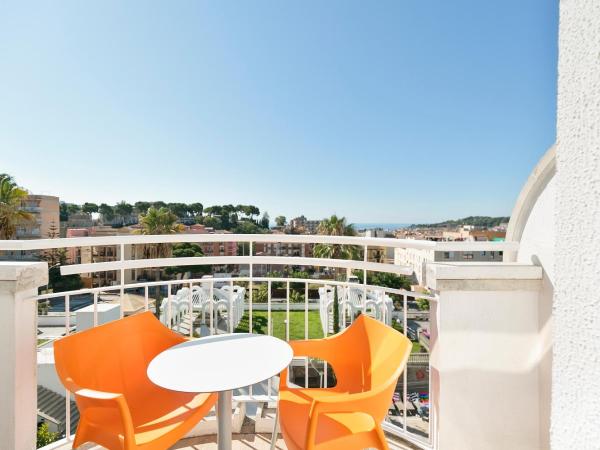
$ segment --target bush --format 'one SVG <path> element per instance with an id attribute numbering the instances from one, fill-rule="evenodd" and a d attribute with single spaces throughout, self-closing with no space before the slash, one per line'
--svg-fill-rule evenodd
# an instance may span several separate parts
<path id="1" fill-rule="evenodd" d="M 410 290 L 411 282 L 408 277 L 391 273 L 377 272 L 367 272 L 367 284 L 377 286 L 386 287 L 394 289 L 399 289 Z M 356 270 L 352 273 L 359 278 L 360 283 L 363 283 L 364 276 L 363 271 Z"/>
<path id="2" fill-rule="evenodd" d="M 43 447 L 50 444 L 58 439 L 59 434 L 55 432 L 50 432 L 46 423 L 41 423 L 37 430 L 37 448 Z"/>
<path id="3" fill-rule="evenodd" d="M 429 300 L 428 300 L 424 298 L 417 298 L 416 300 L 417 306 L 421 311 L 425 311 L 429 310 Z"/>
<path id="4" fill-rule="evenodd" d="M 293 303 L 304 303 L 304 298 L 305 298 L 304 294 L 298 291 L 294 290 L 293 289 L 290 293 L 290 302 Z"/>
<path id="5" fill-rule="evenodd" d="M 258 290 L 254 293 L 253 300 L 254 302 L 259 303 L 267 303 L 268 299 L 268 285 L 267 283 L 263 283 L 259 285 Z"/>

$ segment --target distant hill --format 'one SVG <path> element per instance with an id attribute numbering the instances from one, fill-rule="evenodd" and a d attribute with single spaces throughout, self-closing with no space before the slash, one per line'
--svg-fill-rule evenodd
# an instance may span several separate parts
<path id="1" fill-rule="evenodd" d="M 494 227 L 499 225 L 502 223 L 508 223 L 510 218 L 511 217 L 501 217 L 479 216 L 471 216 L 460 219 L 454 220 L 448 220 L 443 222 L 430 224 L 416 224 L 411 226 L 411 228 L 416 228 L 431 227 L 435 228 L 450 227 L 456 227 L 464 225 L 471 225 L 481 227 Z"/>

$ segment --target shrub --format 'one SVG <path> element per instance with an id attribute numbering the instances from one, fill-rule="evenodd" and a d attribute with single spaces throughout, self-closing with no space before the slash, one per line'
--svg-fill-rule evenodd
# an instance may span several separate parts
<path id="1" fill-rule="evenodd" d="M 59 433 L 55 432 L 50 432 L 46 423 L 41 423 L 37 430 L 37 448 L 43 447 L 50 444 L 58 439 Z"/>

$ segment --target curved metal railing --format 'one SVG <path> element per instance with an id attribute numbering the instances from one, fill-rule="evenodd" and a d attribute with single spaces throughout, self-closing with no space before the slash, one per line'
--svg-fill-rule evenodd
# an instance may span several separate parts
<path id="1" fill-rule="evenodd" d="M 261 235 L 201 234 L 192 235 L 143 236 L 143 235 L 56 239 L 32 241 L 0 241 L 0 251 L 47 250 L 61 248 L 115 246 L 120 250 L 116 261 L 90 262 L 61 266 L 61 274 L 66 275 L 116 271 L 120 273 L 119 285 L 95 287 L 60 293 L 47 293 L 37 296 L 41 303 L 63 298 L 64 335 L 73 333 L 77 314 L 70 304 L 75 297 L 88 296 L 88 303 L 93 309 L 93 327 L 99 324 L 100 313 L 98 305 L 103 303 L 103 296 L 114 294 L 118 300 L 120 318 L 127 314 L 123 304 L 126 293 L 136 293 L 145 300 L 139 310 L 153 310 L 163 323 L 176 331 L 191 337 L 224 332 L 247 331 L 278 335 L 283 339 L 321 337 L 333 332 L 333 290 L 337 289 L 339 304 L 339 328 L 347 327 L 358 313 L 369 314 L 407 334 L 419 349 L 429 345 L 429 335 L 419 331 L 427 321 L 428 312 L 415 309 L 414 300 L 418 298 L 430 302 L 437 302 L 437 296 L 383 286 L 367 284 L 369 271 L 407 275 L 413 274 L 411 267 L 368 261 L 368 248 L 373 247 L 412 248 L 438 251 L 516 250 L 516 244 L 508 242 L 438 242 L 392 239 L 303 235 Z M 399 389 L 391 400 L 390 419 L 385 422 L 385 430 L 403 437 L 422 447 L 430 447 L 432 443 L 434 417 L 425 406 L 424 392 L 408 392 L 408 367 L 404 372 Z M 249 256 L 211 256 L 178 258 L 126 259 L 126 246 L 184 243 L 232 242 L 249 244 Z M 125 273 L 130 270 L 197 265 L 223 265 L 248 266 L 248 276 L 152 281 L 125 283 Z M 257 243 L 278 243 L 356 245 L 362 250 L 362 261 L 325 258 L 256 255 L 254 250 Z M 363 272 L 363 283 L 342 280 L 254 276 L 254 267 L 259 265 L 329 267 Z M 272 379 L 264 385 L 238 390 L 233 398 L 239 402 L 276 402 Z M 66 439 L 70 440 L 70 394 L 66 394 Z M 426 363 L 420 383 L 428 393 L 430 371 Z M 328 384 L 328 365 L 323 363 L 319 376 L 323 386 Z M 304 384 L 309 385 L 309 360 L 304 360 Z M 266 285 L 266 299 L 262 302 L 258 302 L 258 288 Z M 255 327 L 259 318 L 266 321 L 266 329 Z M 61 318 L 61 313 L 51 313 L 41 317 Z M 420 367 L 424 366 L 424 353 L 417 358 Z M 292 315 L 302 321 L 299 328 Z M 418 428 L 416 416 L 425 426 Z"/>

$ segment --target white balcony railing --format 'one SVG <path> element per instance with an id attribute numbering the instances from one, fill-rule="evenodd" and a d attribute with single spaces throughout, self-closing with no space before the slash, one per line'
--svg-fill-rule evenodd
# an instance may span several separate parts
<path id="1" fill-rule="evenodd" d="M 205 235 L 128 236 L 56 239 L 29 241 L 0 241 L 0 251 L 46 250 L 60 248 L 117 246 L 118 261 L 92 262 L 62 266 L 61 275 L 118 272 L 118 284 L 36 296 L 39 303 L 38 327 L 54 327 L 62 330 L 53 337 L 43 338 L 37 351 L 47 353 L 53 339 L 82 329 L 77 312 L 83 305 L 92 309 L 92 327 L 105 321 L 103 304 L 113 299 L 118 307 L 118 317 L 150 310 L 167 326 L 177 332 L 192 337 L 228 332 L 245 331 L 274 335 L 286 340 L 318 338 L 333 332 L 333 289 L 337 290 L 339 303 L 339 328 L 347 327 L 358 313 L 369 314 L 406 334 L 414 343 L 414 352 L 399 382 L 384 425 L 386 431 L 401 437 L 422 448 L 435 448 L 435 415 L 428 407 L 431 401 L 429 355 L 435 343 L 430 341 L 426 303 L 438 301 L 436 296 L 366 283 L 370 272 L 376 272 L 413 275 L 410 267 L 367 261 L 369 247 L 419 248 L 429 250 L 478 251 L 516 251 L 516 243 L 480 242 L 440 243 L 425 241 L 371 238 L 289 235 Z M 131 247 L 180 242 L 234 242 L 248 245 L 247 256 L 214 256 L 173 258 L 131 259 Z M 359 246 L 364 256 L 361 261 L 291 256 L 257 256 L 254 250 L 256 244 L 274 242 Z M 219 266 L 234 266 L 240 276 L 138 282 L 125 274 L 157 268 L 198 265 Z M 277 277 L 264 275 L 264 266 L 294 266 L 338 269 L 339 279 Z M 235 391 L 234 400 L 241 404 L 268 403 L 277 401 L 276 382 L 269 380 L 262 384 Z M 327 386 L 332 380 L 329 367 L 321 362 L 304 360 L 296 363 L 301 370 L 291 373 L 300 373 L 305 386 Z M 63 429 L 65 441 L 71 441 L 73 427 L 70 395 L 66 391 Z M 124 294 L 137 294 L 142 301 L 137 308 L 127 308 L 128 297 Z M 349 282 L 345 273 L 359 270 L 363 276 L 363 283 Z"/>

